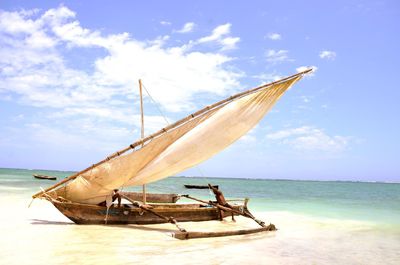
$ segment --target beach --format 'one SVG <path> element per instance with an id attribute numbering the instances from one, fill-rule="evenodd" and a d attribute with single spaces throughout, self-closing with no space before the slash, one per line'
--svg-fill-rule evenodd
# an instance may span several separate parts
<path id="1" fill-rule="evenodd" d="M 400 38 L 400 1 L 387 0 L 323 1 L 58 1 L 5 1 L 0 5 L 0 265 L 68 265 L 189 264 L 348 265 L 400 265 L 400 140 L 398 70 Z M 199 185 L 205 189 L 190 189 L 184 185 Z M 220 192 L 208 188 L 210 184 L 219 186 Z M 166 203 L 166 196 L 171 201 L 178 199 L 180 204 Z M 179 240 L 185 236 L 202 238 Z M 236 236 L 205 237 L 228 234 Z"/>
<path id="2" fill-rule="evenodd" d="M 34 200 L 30 206 L 32 194 L 54 182 L 33 179 L 31 170 L 0 169 L 0 205 L 2 212 L 0 219 L 2 238 L 0 245 L 0 264 L 132 264 L 276 264 L 398 264 L 400 260 L 400 208 L 399 204 L 400 184 L 376 183 L 329 182 L 196 178 L 174 177 L 149 185 L 149 190 L 155 192 L 171 192 L 191 194 L 204 198 L 212 198 L 208 191 L 193 191 L 183 189 L 183 183 L 196 184 L 207 182 L 218 184 L 228 197 L 251 197 L 249 208 L 257 218 L 276 225 L 279 231 L 240 236 L 187 240 L 181 241 L 170 236 L 176 229 L 170 224 L 138 226 L 75 225 L 54 208 L 50 203 L 43 200 Z M 180 223 L 183 227 L 190 231 L 216 231 L 258 227 L 254 221 L 238 216 L 236 224 L 227 217 L 223 222 L 217 221 L 198 223 Z M 41 171 L 50 175 L 56 175 L 60 178 L 67 176 L 69 172 L 53 171 Z"/>

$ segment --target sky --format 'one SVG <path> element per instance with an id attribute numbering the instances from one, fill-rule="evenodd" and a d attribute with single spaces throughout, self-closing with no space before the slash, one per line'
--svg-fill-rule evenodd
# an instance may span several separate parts
<path id="1" fill-rule="evenodd" d="M 140 138 L 139 78 L 157 103 L 144 94 L 145 135 L 156 131 L 167 124 L 163 116 L 171 123 L 201 108 L 238 92 L 293 74 L 306 67 L 314 68 L 313 74 L 305 77 L 286 93 L 265 118 L 251 131 L 230 147 L 202 164 L 178 175 L 246 178 L 328 180 L 400 181 L 400 116 L 398 75 L 400 56 L 400 3 L 396 1 L 178 1 L 34 1 L 2 0 L 0 6 L 0 167 L 15 168 L 67 170 L 83 169 Z"/>

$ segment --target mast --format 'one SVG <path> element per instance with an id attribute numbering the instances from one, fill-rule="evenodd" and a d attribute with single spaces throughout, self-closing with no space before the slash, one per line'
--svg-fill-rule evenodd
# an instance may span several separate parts
<path id="1" fill-rule="evenodd" d="M 143 140 L 144 138 L 144 118 L 143 105 L 142 88 L 142 83 L 141 79 L 139 79 L 139 83 L 140 101 L 141 119 L 141 139 Z M 143 204 L 146 204 L 146 188 L 145 184 L 143 184 L 142 189 L 143 200 Z M 144 142 L 143 141 L 142 143 L 142 148 L 144 144 Z"/>

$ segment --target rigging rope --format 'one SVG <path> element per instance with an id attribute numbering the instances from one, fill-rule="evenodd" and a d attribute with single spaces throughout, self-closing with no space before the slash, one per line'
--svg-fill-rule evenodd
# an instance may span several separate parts
<path id="1" fill-rule="evenodd" d="M 149 92 L 143 83 L 142 81 L 142 86 L 148 95 L 149 97 L 157 108 L 161 115 L 164 119 L 168 125 L 170 124 L 164 113 L 161 111 L 160 104 L 156 101 L 154 99 Z M 201 177 L 205 178 L 205 177 L 202 170 L 201 171 L 200 165 L 198 165 L 195 167 L 199 172 Z"/>
<path id="2" fill-rule="evenodd" d="M 143 83 L 142 82 L 142 86 L 145 90 L 149 97 L 157 108 L 161 115 L 169 126 L 170 124 L 170 123 L 164 114 L 161 110 L 161 107 L 160 109 L 159 105 L 150 94 L 146 87 L 145 87 Z"/>

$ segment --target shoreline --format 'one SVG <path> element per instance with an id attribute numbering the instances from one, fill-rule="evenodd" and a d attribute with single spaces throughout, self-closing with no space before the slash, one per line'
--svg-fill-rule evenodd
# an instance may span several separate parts
<path id="1" fill-rule="evenodd" d="M 211 259 L 215 264 L 396 264 L 400 257 L 398 251 L 400 231 L 396 232 L 390 231 L 366 222 L 312 218 L 283 211 L 265 212 L 254 212 L 259 219 L 277 225 L 278 231 L 228 237 L 179 240 L 170 236 L 177 229 L 170 224 L 142 225 L 75 225 L 60 213 L 49 203 L 45 201 L 36 202 L 29 208 L 18 199 L 20 207 L 14 208 L 10 205 L 4 207 L 14 211 L 12 215 L 0 219 L 0 222 L 5 229 L 3 235 L 4 243 L 0 244 L 0 261 L 5 264 L 41 264 L 45 262 L 55 264 L 71 264 L 79 260 L 81 264 L 124 264 L 134 262 L 141 264 L 159 264 L 166 261 L 181 264 L 184 259 L 186 264 L 209 264 Z M 183 222 L 179 224 L 189 231 L 220 231 L 247 228 L 254 228 L 258 226 L 253 220 L 238 217 L 236 223 L 227 218 L 223 221 L 195 222 Z M 11 239 L 20 242 L 18 249 L 9 243 Z M 47 245 L 47 251 L 43 251 L 43 245 Z M 16 255 L 23 250 L 24 256 Z"/>

